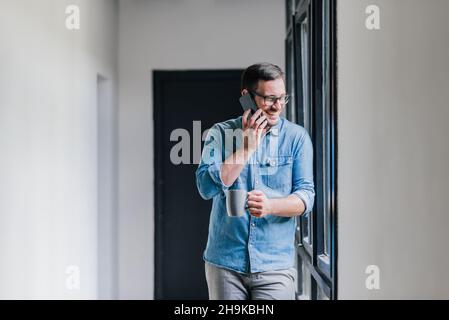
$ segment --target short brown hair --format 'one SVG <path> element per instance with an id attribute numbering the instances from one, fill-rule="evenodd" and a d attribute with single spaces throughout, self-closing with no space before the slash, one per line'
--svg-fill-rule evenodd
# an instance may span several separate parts
<path id="1" fill-rule="evenodd" d="M 241 90 L 246 89 L 251 91 L 255 91 L 257 89 L 257 85 L 260 80 L 266 81 L 275 80 L 280 78 L 284 78 L 284 74 L 282 70 L 279 66 L 269 63 L 263 62 L 265 63 L 260 63 L 254 64 L 250 66 L 242 73 L 241 82 Z"/>

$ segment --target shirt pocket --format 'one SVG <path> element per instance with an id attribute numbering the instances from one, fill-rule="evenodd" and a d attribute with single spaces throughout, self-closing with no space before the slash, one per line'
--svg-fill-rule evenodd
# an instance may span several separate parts
<path id="1" fill-rule="evenodd" d="M 265 185 L 273 189 L 280 191 L 286 192 L 290 192 L 292 187 L 292 176 L 293 156 L 277 156 L 275 157 L 267 157 L 260 165 L 260 174 Z"/>

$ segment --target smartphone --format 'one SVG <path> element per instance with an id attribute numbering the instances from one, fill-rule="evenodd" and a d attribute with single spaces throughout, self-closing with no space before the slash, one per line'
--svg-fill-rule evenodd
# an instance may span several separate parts
<path id="1" fill-rule="evenodd" d="M 239 98 L 240 103 L 244 111 L 246 111 L 249 109 L 251 109 L 251 111 L 247 119 L 248 119 L 258 110 L 257 106 L 255 102 L 249 93 L 246 93 Z"/>

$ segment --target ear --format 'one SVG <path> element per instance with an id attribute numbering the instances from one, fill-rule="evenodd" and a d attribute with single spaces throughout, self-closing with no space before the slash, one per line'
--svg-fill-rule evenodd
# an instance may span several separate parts
<path id="1" fill-rule="evenodd" d="M 241 92 L 241 94 L 242 96 L 248 93 L 248 90 L 247 89 L 243 89 Z"/>

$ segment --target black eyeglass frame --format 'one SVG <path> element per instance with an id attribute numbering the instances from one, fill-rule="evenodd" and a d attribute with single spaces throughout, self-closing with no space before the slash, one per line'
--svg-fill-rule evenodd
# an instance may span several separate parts
<path id="1" fill-rule="evenodd" d="M 283 96 L 278 97 L 270 95 L 271 96 L 265 96 L 260 94 L 255 91 L 248 91 L 253 95 L 258 96 L 264 99 L 264 104 L 267 106 L 272 106 L 277 103 L 277 101 L 283 98 L 285 99 L 285 102 L 280 104 L 284 105 L 288 104 L 289 101 L 291 97 L 291 95 L 287 94 Z M 273 103 L 272 104 L 268 104 L 266 100 L 267 98 L 274 99 L 275 99 Z"/>

